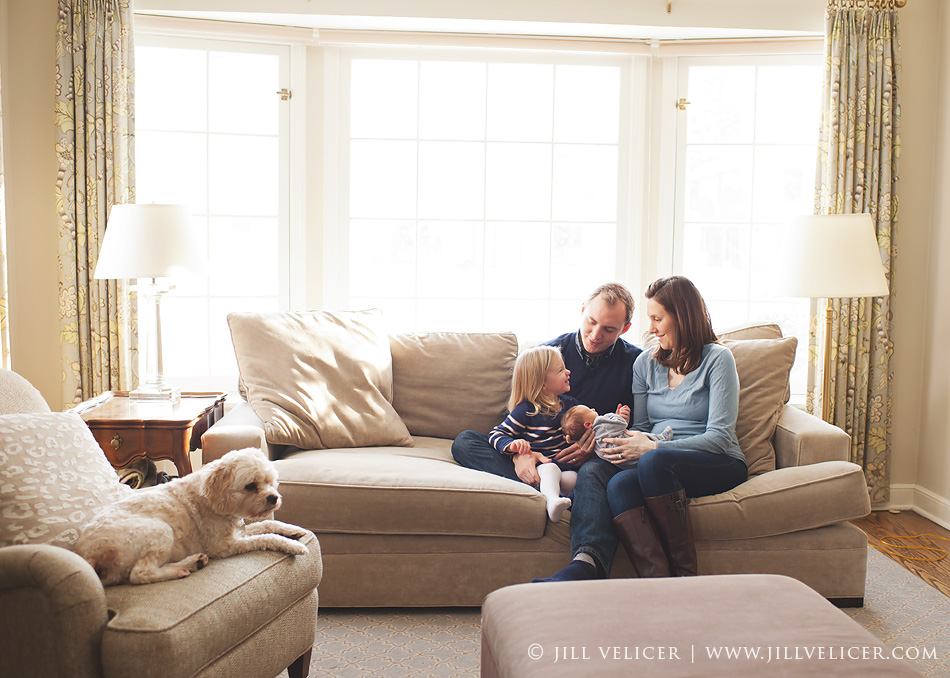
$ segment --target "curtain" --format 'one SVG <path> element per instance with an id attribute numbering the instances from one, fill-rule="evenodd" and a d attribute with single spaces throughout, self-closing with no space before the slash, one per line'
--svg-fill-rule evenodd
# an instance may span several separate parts
<path id="1" fill-rule="evenodd" d="M 59 259 L 61 273 L 59 292 L 64 404 L 79 402 L 106 390 L 127 389 L 137 383 L 138 344 L 136 315 L 126 281 L 92 279 L 110 208 L 113 204 L 134 202 L 133 128 L 133 37 L 131 0 L 60 0 L 57 25 L 55 113 L 59 172 L 55 191 L 60 218 Z"/>
<path id="2" fill-rule="evenodd" d="M 8 302 L 6 264 L 6 250 L 5 207 L 3 176 L 3 161 L 2 108 L 0 108 L 0 368 L 11 369 L 10 354 L 10 341 L 8 323 Z"/>
<path id="3" fill-rule="evenodd" d="M 889 285 L 888 298 L 834 300 L 835 320 L 832 332 L 831 421 L 851 435 L 851 460 L 863 467 L 873 502 L 889 500 L 889 451 L 891 427 L 893 373 L 890 364 L 893 352 L 891 307 L 895 300 L 894 277 L 896 250 L 893 243 L 898 222 L 897 161 L 899 154 L 899 125 L 900 57 L 897 14 L 892 2 L 878 0 L 865 6 L 844 0 L 830 3 L 826 18 L 826 75 L 818 158 L 816 213 L 869 213 L 875 222 L 878 242 Z M 821 358 L 809 367 L 809 411 L 820 413 Z M 816 328 L 825 324 L 812 317 L 810 356 L 821 356 Z"/>

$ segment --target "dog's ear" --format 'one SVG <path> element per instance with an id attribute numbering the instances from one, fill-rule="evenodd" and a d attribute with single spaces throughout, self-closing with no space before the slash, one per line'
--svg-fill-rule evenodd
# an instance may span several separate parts
<path id="1" fill-rule="evenodd" d="M 236 501 L 233 491 L 233 486 L 235 473 L 233 464 L 225 463 L 221 460 L 217 460 L 204 468 L 206 474 L 202 482 L 200 494 L 210 502 L 215 512 L 224 515 L 232 515 L 236 509 Z"/>

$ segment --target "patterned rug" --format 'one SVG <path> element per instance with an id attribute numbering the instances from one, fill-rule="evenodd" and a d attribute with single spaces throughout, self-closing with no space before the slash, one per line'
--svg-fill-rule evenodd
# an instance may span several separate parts
<path id="1" fill-rule="evenodd" d="M 874 548 L 869 547 L 867 585 L 864 607 L 842 610 L 888 646 L 898 649 L 923 676 L 934 678 L 945 678 L 950 675 L 950 598 L 926 583 Z M 925 657 L 925 652 L 934 656 Z"/>
<path id="2" fill-rule="evenodd" d="M 321 609 L 310 669 L 311 678 L 473 678 L 479 676 L 480 634 L 480 610 L 473 608 L 439 608 L 432 609 Z M 950 599 L 874 549 L 869 547 L 867 588 L 864 608 L 843 610 L 890 648 L 899 648 L 921 675 L 936 678 L 950 677 Z"/>

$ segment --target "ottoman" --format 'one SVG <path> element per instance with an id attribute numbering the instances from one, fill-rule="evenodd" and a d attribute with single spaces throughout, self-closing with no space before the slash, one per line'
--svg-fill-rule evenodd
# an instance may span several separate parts
<path id="1" fill-rule="evenodd" d="M 487 595 L 482 608 L 482 678 L 521 678 L 563 676 L 779 676 L 802 675 L 841 676 L 918 676 L 907 661 L 892 658 L 888 648 L 823 597 L 799 581 L 785 576 L 755 574 L 528 584 L 507 587 Z"/>

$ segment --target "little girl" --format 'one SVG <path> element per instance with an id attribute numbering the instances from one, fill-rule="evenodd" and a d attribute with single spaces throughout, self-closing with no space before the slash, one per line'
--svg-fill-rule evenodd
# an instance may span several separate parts
<path id="1" fill-rule="evenodd" d="M 490 443 L 501 453 L 528 457 L 536 463 L 541 492 L 545 498 L 549 520 L 558 521 L 565 510 L 571 506 L 571 500 L 561 495 L 572 492 L 577 476 L 576 465 L 556 463 L 545 455 L 557 453 L 571 445 L 566 440 L 561 429 L 561 415 L 579 402 L 566 394 L 570 387 L 570 372 L 566 369 L 560 352 L 552 346 L 537 346 L 520 354 L 514 368 L 512 392 L 508 405 L 510 413 L 504 421 L 493 429 L 489 436 Z"/>

